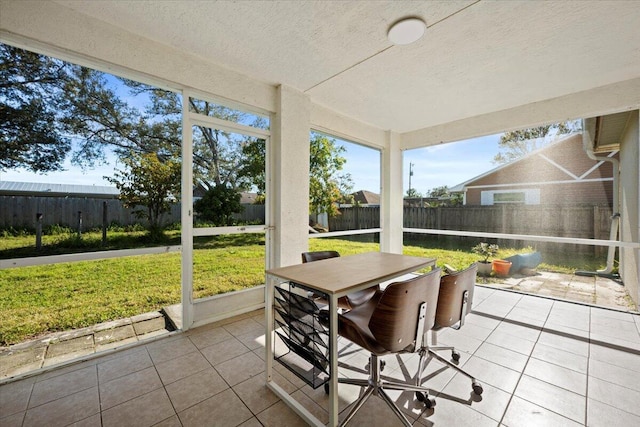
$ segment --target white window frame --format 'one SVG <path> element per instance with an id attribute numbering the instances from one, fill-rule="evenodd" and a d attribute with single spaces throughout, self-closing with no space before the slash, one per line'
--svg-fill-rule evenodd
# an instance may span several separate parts
<path id="1" fill-rule="evenodd" d="M 379 166 L 379 177 L 380 193 L 382 186 L 382 162 L 382 151 L 379 147 L 375 147 L 364 142 L 356 141 L 351 137 L 343 135 L 338 132 L 336 132 L 316 126 L 315 126 L 310 129 L 310 134 L 313 132 L 332 138 L 374 150 L 378 152 L 380 157 Z M 309 233 L 308 239 L 337 237 L 368 234 L 378 234 L 382 233 L 382 227 L 375 228 L 354 230 L 347 230 L 323 233 Z M 380 224 L 382 224 L 382 207 L 380 204 Z M 345 205 L 345 207 L 351 207 L 351 205 Z"/>
<path id="2" fill-rule="evenodd" d="M 526 188 L 524 189 L 516 189 L 494 190 L 485 190 L 481 191 L 481 205 L 486 206 L 492 206 L 498 204 L 515 204 L 536 205 L 540 205 L 540 188 Z M 514 194 L 517 193 L 524 193 L 524 202 L 498 201 L 495 200 L 495 194 Z"/>
<path id="3" fill-rule="evenodd" d="M 259 308 L 264 305 L 264 285 L 260 285 L 245 292 L 241 291 L 194 299 L 193 294 L 193 237 L 249 233 L 265 234 L 265 265 L 267 269 L 273 267 L 271 240 L 270 214 L 271 192 L 270 177 L 268 173 L 270 165 L 270 131 L 212 117 L 189 111 L 189 98 L 209 101 L 221 105 L 226 105 L 201 94 L 185 90 L 183 96 L 182 193 L 182 218 L 181 222 L 182 252 L 182 304 L 183 330 L 206 323 L 219 317 L 228 317 L 230 312 L 218 313 L 221 307 L 232 307 L 235 303 L 220 301 L 225 297 L 230 296 L 237 299 L 237 307 L 232 314 Z M 266 178 L 265 225 L 245 226 L 193 228 L 193 126 L 201 126 L 263 139 L 265 140 L 266 154 L 265 164 Z M 263 298 L 255 298 L 258 291 Z"/>

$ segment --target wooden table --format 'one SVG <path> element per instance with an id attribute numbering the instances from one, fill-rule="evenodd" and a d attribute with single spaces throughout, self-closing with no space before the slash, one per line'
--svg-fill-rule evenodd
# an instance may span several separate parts
<path id="1" fill-rule="evenodd" d="M 337 310 L 337 301 L 339 297 L 355 292 L 424 268 L 435 265 L 435 259 L 379 252 L 372 252 L 355 255 L 334 258 L 297 265 L 266 270 L 266 293 L 265 297 L 266 309 L 266 366 L 267 386 L 308 423 L 315 426 L 325 425 L 272 380 L 273 362 L 273 326 L 274 320 L 273 307 L 275 286 L 285 282 L 294 282 L 326 294 L 329 298 L 329 355 L 330 367 L 329 394 L 329 426 L 338 426 L 338 376 L 337 333 L 338 329 Z"/>

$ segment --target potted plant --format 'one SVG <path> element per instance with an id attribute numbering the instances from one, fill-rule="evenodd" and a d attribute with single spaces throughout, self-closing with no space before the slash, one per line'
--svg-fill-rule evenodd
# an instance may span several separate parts
<path id="1" fill-rule="evenodd" d="M 511 261 L 498 259 L 494 259 L 492 262 L 492 269 L 496 276 L 503 277 L 509 277 L 510 270 L 512 263 Z"/>
<path id="2" fill-rule="evenodd" d="M 484 258 L 478 262 L 478 274 L 487 276 L 491 274 L 492 268 L 492 264 L 489 260 L 490 257 L 493 257 L 497 254 L 499 247 L 497 244 L 491 244 L 484 242 L 482 242 L 472 248 L 472 252 L 478 254 Z"/>

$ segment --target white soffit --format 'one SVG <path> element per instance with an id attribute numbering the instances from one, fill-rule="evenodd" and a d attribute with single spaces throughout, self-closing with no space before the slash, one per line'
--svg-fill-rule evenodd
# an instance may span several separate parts
<path id="1" fill-rule="evenodd" d="M 620 149 L 620 145 L 622 141 L 630 121 L 633 116 L 631 111 L 624 112 L 598 117 L 595 139 L 595 144 L 594 151 L 598 153 L 614 151 Z"/>
<path id="2" fill-rule="evenodd" d="M 179 49 L 248 76 L 274 85 L 283 84 L 308 93 L 313 101 L 337 112 L 383 129 L 406 132 L 533 103 L 640 77 L 640 8 L 635 1 L 594 2 L 570 1 L 446 1 L 438 2 L 396 1 L 390 2 L 340 1 L 247 1 L 243 2 L 98 0 L 87 2 L 56 0 L 59 4 L 157 42 Z M 394 46 L 385 37 L 390 24 L 405 16 L 417 16 L 427 23 L 424 38 L 411 45 Z"/>

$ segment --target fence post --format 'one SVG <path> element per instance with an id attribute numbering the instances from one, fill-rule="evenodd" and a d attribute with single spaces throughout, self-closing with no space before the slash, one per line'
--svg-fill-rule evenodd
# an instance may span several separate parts
<path id="1" fill-rule="evenodd" d="M 595 205 L 593 208 L 593 239 L 600 239 L 600 232 L 601 234 L 600 225 L 600 217 L 599 206 Z M 602 247 L 598 246 L 594 246 L 594 256 L 598 256 L 602 254 Z"/>
<path id="2" fill-rule="evenodd" d="M 102 212 L 102 245 L 105 246 L 107 242 L 107 234 L 108 212 L 108 206 L 106 201 L 103 201 Z"/>
<path id="3" fill-rule="evenodd" d="M 501 204 L 501 233 L 506 234 L 508 234 L 509 231 L 507 221 L 508 221 L 507 210 L 507 204 Z M 510 241 L 506 241 L 502 239 L 498 239 L 497 241 L 498 245 L 502 245 L 507 244 L 505 243 Z"/>
<path id="4" fill-rule="evenodd" d="M 78 216 L 77 229 L 77 233 L 78 237 L 81 237 L 82 229 L 82 211 L 78 211 Z"/>
<path id="5" fill-rule="evenodd" d="M 41 213 L 36 213 L 36 248 L 37 250 L 41 250 L 42 244 L 42 222 L 43 214 Z"/>
<path id="6" fill-rule="evenodd" d="M 436 229 L 441 230 L 443 229 L 442 224 L 442 207 L 437 205 L 436 210 Z M 441 235 L 436 235 L 436 240 L 439 241 L 441 240 Z M 423 208 L 423 210 L 429 209 L 427 208 Z"/>

